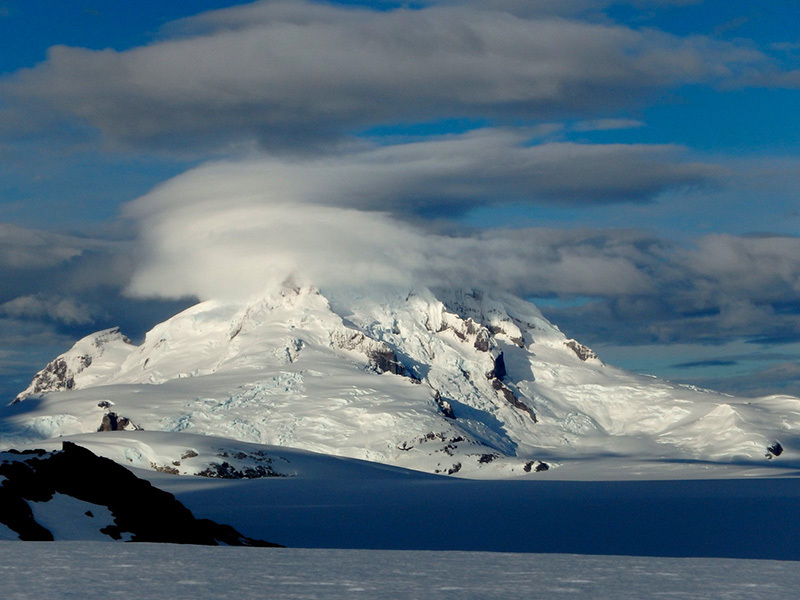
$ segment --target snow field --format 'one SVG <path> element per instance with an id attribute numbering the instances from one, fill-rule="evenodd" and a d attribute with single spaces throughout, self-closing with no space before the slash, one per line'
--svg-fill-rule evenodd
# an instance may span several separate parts
<path id="1" fill-rule="evenodd" d="M 671 597 L 687 600 L 770 600 L 794 597 L 800 584 L 800 568 L 797 563 L 773 561 L 485 553 L 229 548 L 76 542 L 14 544 L 0 542 L 0 578 L 6 600 L 128 599 L 145 600 L 216 600 L 220 598 L 255 599 L 332 600 L 357 598 L 391 600 L 479 600 L 516 597 L 537 600 L 583 598 L 614 600 Z"/>

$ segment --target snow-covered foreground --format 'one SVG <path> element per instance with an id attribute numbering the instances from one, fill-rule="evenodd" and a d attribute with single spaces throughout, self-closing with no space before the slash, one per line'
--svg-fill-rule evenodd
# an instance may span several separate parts
<path id="1" fill-rule="evenodd" d="M 666 597 L 697 599 L 757 600 L 795 597 L 800 581 L 800 565 L 791 562 L 713 559 L 685 559 L 493 553 L 218 548 L 140 544 L 136 545 L 82 542 L 56 542 L 21 544 L 0 543 L 0 579 L 5 600 L 81 598 L 85 600 L 118 598 L 192 600 L 231 598 L 242 600 L 270 598 L 302 599 L 377 598 L 384 600 L 432 598 L 460 600 L 513 597 L 532 599 L 580 598 L 611 599 Z"/>

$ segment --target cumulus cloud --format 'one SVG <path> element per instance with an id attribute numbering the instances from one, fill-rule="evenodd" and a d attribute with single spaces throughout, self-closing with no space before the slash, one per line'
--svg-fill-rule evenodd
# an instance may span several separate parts
<path id="1" fill-rule="evenodd" d="M 762 65 L 766 59 L 760 52 L 699 37 L 682 38 L 655 31 L 641 31 L 617 25 L 510 12 L 492 5 L 430 6 L 418 9 L 377 10 L 298 1 L 292 2 L 259 2 L 208 13 L 172 25 L 170 38 L 122 52 L 57 46 L 50 49 L 46 62 L 8 78 L 0 87 L 12 110 L 34 110 L 37 117 L 55 113 L 90 124 L 118 143 L 151 147 L 210 147 L 256 139 L 265 146 L 298 149 L 336 140 L 358 129 L 387 122 L 418 121 L 458 116 L 514 120 L 604 113 L 674 85 L 730 79 L 743 69 Z"/>

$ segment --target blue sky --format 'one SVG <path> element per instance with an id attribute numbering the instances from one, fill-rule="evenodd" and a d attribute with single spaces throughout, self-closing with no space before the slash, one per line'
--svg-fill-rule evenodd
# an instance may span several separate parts
<path id="1" fill-rule="evenodd" d="M 800 5 L 792 1 L 655 0 L 554 2 L 550 0 L 313 3 L 155 2 L 0 0 L 0 275 L 6 283 L 0 291 L 0 394 L 13 394 L 46 361 L 84 333 L 121 323 L 135 337 L 201 294 L 188 281 L 164 299 L 129 292 L 141 269 L 143 228 L 164 210 L 151 204 L 150 216 L 125 208 L 157 186 L 186 172 L 178 188 L 210 172 L 208 164 L 258 164 L 245 172 L 296 173 L 301 163 L 308 181 L 287 191 L 292 202 L 385 213 L 422 231 L 470 239 L 510 239 L 531 272 L 504 273 L 500 253 L 494 283 L 539 300 L 544 311 L 569 334 L 594 346 L 606 362 L 740 393 L 800 392 L 800 257 L 797 246 L 800 211 Z M 325 188 L 326 160 L 361 179 L 357 187 Z M 443 165 L 440 173 L 419 165 Z M 376 174 L 373 164 L 392 164 Z"/>

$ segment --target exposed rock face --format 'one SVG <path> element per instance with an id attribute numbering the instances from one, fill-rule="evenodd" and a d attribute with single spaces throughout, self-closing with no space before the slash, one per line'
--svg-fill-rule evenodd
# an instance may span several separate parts
<path id="1" fill-rule="evenodd" d="M 370 359 L 370 364 L 377 372 L 381 373 L 388 372 L 393 374 L 402 375 L 406 375 L 405 367 L 401 364 L 393 350 L 388 348 L 384 350 L 370 350 L 367 355 Z"/>
<path id="2" fill-rule="evenodd" d="M 586 361 L 590 359 L 596 359 L 598 358 L 595 352 L 588 347 L 580 343 L 573 339 L 571 339 L 564 343 L 569 348 L 575 352 L 575 353 L 581 361 Z"/>
<path id="3" fill-rule="evenodd" d="M 501 394 L 508 403 L 517 409 L 525 413 L 532 419 L 534 423 L 539 422 L 533 410 L 519 399 L 517 397 L 511 389 L 499 379 L 495 378 L 492 382 L 493 388 Z"/>
<path id="4" fill-rule="evenodd" d="M 532 471 L 536 472 L 540 472 L 549 470 L 549 464 L 539 461 L 529 461 L 524 465 L 523 469 L 526 473 L 530 473 Z"/>
<path id="5" fill-rule="evenodd" d="M 116 412 L 110 412 L 105 414 L 103 418 L 100 426 L 98 429 L 99 432 L 108 431 L 133 430 L 139 430 L 140 428 L 133 423 L 127 418 L 118 416 Z"/>
<path id="6" fill-rule="evenodd" d="M 447 418 L 452 419 L 456 418 L 450 402 L 447 400 L 442 398 L 438 390 L 435 391 L 434 399 L 443 415 Z"/>
<path id="7" fill-rule="evenodd" d="M 108 507 L 114 518 L 114 524 L 99 530 L 111 538 L 120 540 L 125 533 L 131 536 L 130 541 L 197 544 L 203 545 L 278 546 L 271 543 L 245 537 L 231 527 L 208 520 L 199 520 L 171 494 L 154 487 L 148 482 L 140 479 L 123 467 L 106 458 L 98 457 L 88 450 L 69 442 L 64 442 L 62 451 L 48 454 L 43 451 L 23 453 L 12 451 L 2 456 L 0 475 L 4 477 L 0 491 L 0 521 L 18 534 L 22 540 L 53 541 L 53 534 L 36 522 L 28 502 L 44 502 L 52 500 L 56 493 L 94 504 Z"/>
<path id="8" fill-rule="evenodd" d="M 503 354 L 501 351 L 496 358 L 495 356 L 493 368 L 487 375 L 487 379 L 497 379 L 501 380 L 506 377 L 507 373 L 503 356 Z"/>
<path id="9" fill-rule="evenodd" d="M 767 447 L 767 453 L 764 455 L 769 459 L 780 456 L 784 450 L 782 446 L 779 442 L 776 442 L 772 445 Z"/>
<path id="10" fill-rule="evenodd" d="M 103 357 L 108 347 L 130 346 L 130 340 L 120 332 L 119 327 L 98 332 L 84 338 L 75 344 L 72 349 L 53 360 L 37 373 L 28 388 L 19 394 L 11 403 L 17 403 L 34 394 L 46 392 L 71 390 L 78 388 L 76 378 Z"/>
<path id="11" fill-rule="evenodd" d="M 74 374 L 68 367 L 67 363 L 63 358 L 59 357 L 47 364 L 43 370 L 36 375 L 32 382 L 30 391 L 27 395 L 38 393 L 45 391 L 60 391 L 73 389 L 74 385 Z M 91 357 L 87 356 L 82 356 L 81 361 L 84 367 L 91 365 Z M 13 403 L 21 401 L 25 397 L 21 394 L 14 399 Z"/>
<path id="12" fill-rule="evenodd" d="M 484 352 L 488 352 L 491 347 L 491 336 L 489 332 L 486 328 L 481 328 L 476 335 L 476 337 L 473 346 L 479 351 Z"/>
<path id="13" fill-rule="evenodd" d="M 399 375 L 407 375 L 404 365 L 399 360 L 394 350 L 385 343 L 370 338 L 361 332 L 349 329 L 341 329 L 331 333 L 331 344 L 335 347 L 350 351 L 360 352 L 367 356 L 371 368 L 378 373 L 383 373 L 387 372 Z"/>
<path id="14" fill-rule="evenodd" d="M 197 473 L 197 475 L 212 478 L 235 479 L 250 479 L 266 477 L 286 477 L 282 474 L 277 472 L 268 465 L 257 465 L 250 467 L 246 467 L 240 470 L 236 468 L 226 461 L 221 463 L 213 463 L 205 470 Z"/>

